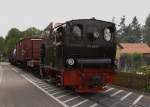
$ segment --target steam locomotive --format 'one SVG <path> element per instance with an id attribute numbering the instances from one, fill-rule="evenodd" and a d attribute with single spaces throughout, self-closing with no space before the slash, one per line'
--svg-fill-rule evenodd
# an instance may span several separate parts
<path id="1" fill-rule="evenodd" d="M 67 87 L 65 86 L 70 87 L 74 89 L 78 92 L 96 92 L 100 91 L 104 89 L 103 86 L 104 86 L 108 83 L 111 83 L 115 77 L 115 71 L 116 67 L 115 62 L 116 48 L 116 44 L 115 31 L 116 33 L 115 24 L 113 23 L 95 19 L 79 19 L 77 20 L 71 20 L 64 23 L 58 24 L 54 27 L 52 23 L 43 31 L 42 36 L 43 39 L 41 45 L 40 50 L 40 74 L 42 78 L 51 78 L 54 82 L 57 85 Z"/>

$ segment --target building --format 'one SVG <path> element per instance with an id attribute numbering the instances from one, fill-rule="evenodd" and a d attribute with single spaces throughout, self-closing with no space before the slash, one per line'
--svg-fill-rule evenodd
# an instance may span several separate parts
<path id="1" fill-rule="evenodd" d="M 140 66 L 138 65 L 150 65 L 150 47 L 145 43 L 120 43 L 118 46 L 118 51 L 116 55 L 116 57 L 118 60 L 119 64 L 119 68 L 127 69 L 134 68 L 134 69 L 138 67 Z"/>
<path id="2" fill-rule="evenodd" d="M 145 56 L 150 56 L 150 47 L 145 43 L 122 43 L 120 44 L 122 47 L 120 53 L 121 54 L 132 54 L 136 53 L 143 54 Z"/>

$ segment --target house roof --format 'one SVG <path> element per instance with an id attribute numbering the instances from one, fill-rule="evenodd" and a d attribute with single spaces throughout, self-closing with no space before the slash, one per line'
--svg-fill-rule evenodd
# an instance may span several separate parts
<path id="1" fill-rule="evenodd" d="M 121 46 L 124 48 L 121 49 L 121 53 L 129 53 L 130 54 L 135 53 L 146 54 L 150 54 L 150 48 L 147 44 L 143 43 L 121 43 Z"/>

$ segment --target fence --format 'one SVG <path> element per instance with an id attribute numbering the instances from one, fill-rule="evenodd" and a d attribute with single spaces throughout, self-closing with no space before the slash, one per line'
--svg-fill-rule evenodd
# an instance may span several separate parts
<path id="1" fill-rule="evenodd" d="M 115 85 L 121 86 L 124 87 L 138 90 L 142 90 L 143 91 L 149 87 L 150 87 L 150 75 L 141 75 L 133 73 L 119 72 L 118 71 L 116 78 L 113 83 Z"/>

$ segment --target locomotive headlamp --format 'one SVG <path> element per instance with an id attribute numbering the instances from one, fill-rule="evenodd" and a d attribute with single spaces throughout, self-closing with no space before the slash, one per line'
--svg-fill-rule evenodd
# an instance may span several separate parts
<path id="1" fill-rule="evenodd" d="M 98 32 L 94 32 L 93 34 L 94 38 L 97 38 L 95 39 L 99 38 L 99 33 Z"/>
<path id="2" fill-rule="evenodd" d="M 104 38 L 106 41 L 110 41 L 111 39 L 111 34 L 110 29 L 106 28 L 104 30 Z"/>
<path id="3" fill-rule="evenodd" d="M 72 64 L 73 66 L 75 62 L 73 58 L 68 58 L 66 61 L 68 65 L 72 66 Z"/>

